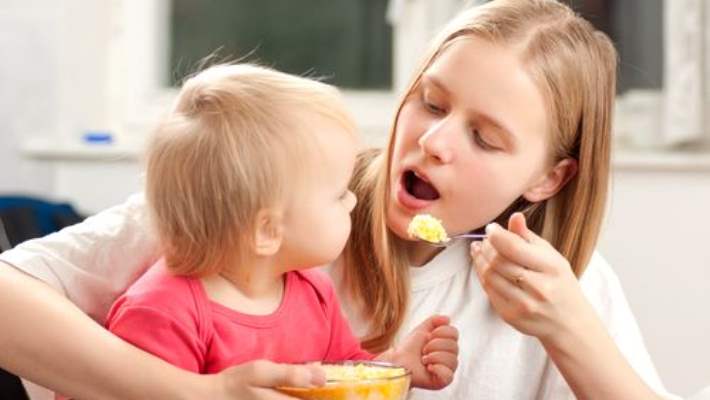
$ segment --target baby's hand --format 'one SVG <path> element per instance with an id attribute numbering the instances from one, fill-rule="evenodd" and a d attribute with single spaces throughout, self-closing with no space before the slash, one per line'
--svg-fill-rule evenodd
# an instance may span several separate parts
<path id="1" fill-rule="evenodd" d="M 449 323 L 449 317 L 438 315 L 429 318 L 413 330 L 405 340 L 396 348 L 385 354 L 391 354 L 391 361 L 404 367 L 412 372 L 412 386 L 427 389 L 442 389 L 451 383 L 458 364 L 458 330 Z"/>

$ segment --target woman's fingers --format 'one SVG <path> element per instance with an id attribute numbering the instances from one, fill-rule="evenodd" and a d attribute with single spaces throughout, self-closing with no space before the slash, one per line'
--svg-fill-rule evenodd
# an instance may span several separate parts
<path id="1" fill-rule="evenodd" d="M 529 296 L 527 296 L 522 288 L 509 280 L 498 272 L 491 271 L 487 279 L 488 283 L 487 284 L 497 293 L 509 303 L 513 302 L 517 302 L 517 303 L 529 301 Z"/>
<path id="2" fill-rule="evenodd" d="M 534 244 L 547 244 L 548 242 L 543 239 L 536 234 L 527 227 L 525 216 L 521 212 L 516 212 L 509 218 L 508 225 L 508 230 L 520 236 L 529 243 Z"/>
<path id="3" fill-rule="evenodd" d="M 546 245 L 539 243 L 530 243 L 517 234 L 504 229 L 495 223 L 487 226 L 486 231 L 488 236 L 483 245 L 484 251 L 487 246 L 492 246 L 496 253 L 512 262 L 536 271 L 543 272 L 550 272 L 550 265 L 557 265 L 551 259 L 551 255 L 555 252 L 550 252 Z"/>
<path id="4" fill-rule="evenodd" d="M 280 386 L 303 387 L 307 387 L 320 386 L 325 384 L 325 372 L 320 366 L 313 364 L 303 365 L 281 364 L 263 360 L 252 362 L 249 370 L 244 372 L 250 376 L 249 382 L 254 386 L 264 387 L 268 388 Z"/>
<path id="5" fill-rule="evenodd" d="M 506 262 L 502 262 L 495 266 L 494 271 L 503 276 L 509 281 L 524 291 L 532 295 L 539 300 L 543 300 L 546 298 L 547 282 L 546 278 L 542 273 L 521 267 L 521 266 Z"/>

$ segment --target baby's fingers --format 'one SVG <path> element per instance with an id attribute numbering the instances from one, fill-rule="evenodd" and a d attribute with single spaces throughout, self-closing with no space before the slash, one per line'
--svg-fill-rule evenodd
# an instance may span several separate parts
<path id="1" fill-rule="evenodd" d="M 434 383 L 434 387 L 431 389 L 440 389 L 449 385 L 453 380 L 455 370 L 440 364 L 431 364 L 426 367 L 428 372 L 432 375 Z"/>
<path id="2" fill-rule="evenodd" d="M 459 333 L 457 328 L 451 325 L 443 325 L 434 329 L 430 334 L 430 338 L 443 338 L 452 340 L 457 341 L 459 336 Z"/>
<path id="3" fill-rule="evenodd" d="M 431 340 L 425 344 L 422 350 L 422 354 L 424 355 L 435 352 L 443 351 L 458 354 L 459 350 L 457 341 L 449 339 L 444 339 L 439 338 Z"/>
<path id="4" fill-rule="evenodd" d="M 422 356 L 422 363 L 427 366 L 434 365 L 441 365 L 454 371 L 455 371 L 458 366 L 458 354 L 445 351 L 436 351 Z"/>

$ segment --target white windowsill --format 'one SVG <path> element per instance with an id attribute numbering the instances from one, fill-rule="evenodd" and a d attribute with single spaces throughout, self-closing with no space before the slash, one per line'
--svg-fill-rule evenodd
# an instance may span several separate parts
<path id="1" fill-rule="evenodd" d="M 652 171 L 663 172 L 710 172 L 710 152 L 706 151 L 702 152 L 683 150 L 668 151 L 650 150 L 635 150 L 621 149 L 612 154 L 612 168 L 616 171 L 631 171 L 648 172 Z"/>
<path id="2" fill-rule="evenodd" d="M 61 161 L 86 161 L 105 162 L 138 161 L 142 153 L 142 145 L 135 143 L 94 144 L 70 143 L 41 138 L 37 138 L 24 143 L 21 149 L 22 153 L 28 158 L 38 160 Z M 620 150 L 615 152 L 612 158 L 612 165 L 615 170 L 627 171 L 694 172 L 710 171 L 710 152 L 672 151 L 642 151 Z"/>
<path id="3" fill-rule="evenodd" d="M 95 144 L 76 142 L 69 142 L 65 140 L 39 137 L 23 142 L 20 149 L 23 155 L 29 159 L 51 161 L 84 161 L 107 162 L 121 162 L 138 161 L 142 153 L 142 145 L 135 143 L 125 143 Z"/>

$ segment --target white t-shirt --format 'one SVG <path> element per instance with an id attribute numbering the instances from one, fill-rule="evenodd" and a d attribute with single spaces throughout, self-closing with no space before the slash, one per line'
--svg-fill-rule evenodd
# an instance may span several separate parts
<path id="1" fill-rule="evenodd" d="M 425 266 L 410 269 L 412 289 L 410 306 L 401 333 L 405 334 L 434 313 L 449 315 L 460 332 L 460 362 L 453 384 L 441 391 L 413 390 L 409 399 L 418 400 L 449 399 L 541 399 L 574 399 L 573 394 L 536 338 L 521 334 L 502 320 L 491 307 L 471 266 L 466 242 L 445 249 Z M 26 242 L 0 255 L 0 259 L 31 275 L 43 280 L 66 296 L 91 317 L 102 322 L 115 298 L 133 282 L 159 257 L 156 239 L 149 227 L 143 195 L 135 195 L 123 204 L 105 211 L 81 223 L 44 238 Z M 623 353 L 640 376 L 657 392 L 669 398 L 656 372 L 617 278 L 609 265 L 596 253 L 581 280 L 581 287 Z M 355 332 L 362 335 L 368 329 L 363 319 L 346 304 L 342 304 Z M 33 400 L 50 399 L 51 395 L 25 382 Z M 339 271 L 337 265 L 330 270 L 337 287 L 339 281 Z"/>
<path id="2" fill-rule="evenodd" d="M 441 391 L 412 390 L 409 400 L 462 399 L 534 399 L 541 400 L 574 399 L 573 393 L 536 338 L 522 334 L 503 321 L 492 308 L 472 266 L 467 243 L 462 241 L 446 249 L 424 266 L 410 268 L 411 298 L 406 318 L 398 338 L 402 337 L 431 315 L 442 314 L 450 316 L 452 322 L 459 330 L 459 366 L 452 384 Z M 651 388 L 665 398 L 677 398 L 666 391 L 653 365 L 618 279 L 609 265 L 599 254 L 595 253 L 580 281 L 581 288 L 630 364 Z M 352 308 L 342 305 L 357 334 L 364 334 L 368 327 Z M 339 281 L 338 266 L 333 268 L 332 275 L 337 285 Z"/>

